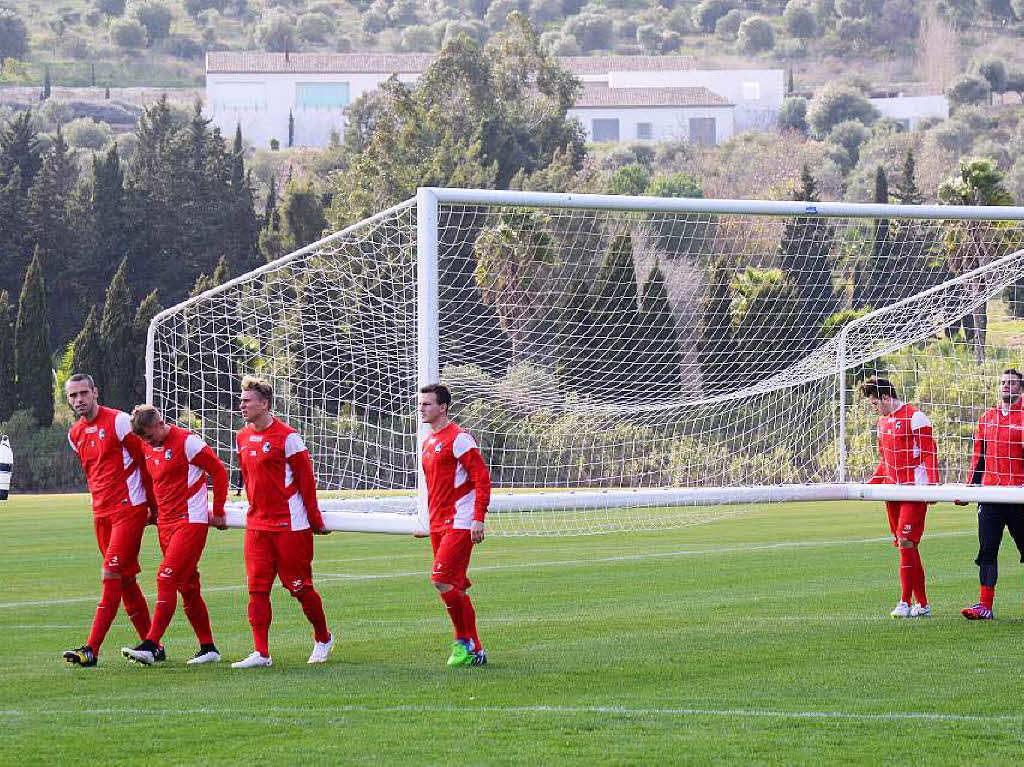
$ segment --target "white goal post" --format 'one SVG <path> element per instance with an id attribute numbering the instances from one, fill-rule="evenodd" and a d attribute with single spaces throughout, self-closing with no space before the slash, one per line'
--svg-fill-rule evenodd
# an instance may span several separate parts
<path id="1" fill-rule="evenodd" d="M 976 422 L 996 398 L 998 374 L 1007 367 L 1024 368 L 1024 326 L 1012 318 L 1024 314 L 1024 208 L 741 201 L 424 188 L 412 199 L 160 313 L 150 324 L 146 358 L 148 399 L 172 421 L 199 432 L 232 467 L 239 380 L 245 372 L 266 376 L 276 387 L 275 411 L 304 434 L 313 459 L 329 528 L 401 534 L 423 532 L 425 507 L 419 479 L 416 392 L 423 383 L 442 381 L 453 388 L 455 419 L 478 438 L 496 483 L 488 526 L 494 535 L 564 535 L 683 526 L 726 516 L 751 503 L 861 499 L 1024 502 L 1024 488 L 964 487 Z M 933 419 L 944 485 L 927 487 L 864 485 L 876 461 L 873 423 L 856 390 L 870 374 L 884 375 Z M 232 508 L 232 524 L 244 525 L 242 505 Z"/>

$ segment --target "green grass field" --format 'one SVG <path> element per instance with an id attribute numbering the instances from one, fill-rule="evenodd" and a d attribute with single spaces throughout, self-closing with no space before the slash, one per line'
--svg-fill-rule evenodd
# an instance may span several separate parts
<path id="1" fill-rule="evenodd" d="M 974 511 L 933 506 L 922 550 L 936 617 L 896 622 L 887 616 L 896 599 L 896 552 L 886 543 L 883 511 L 875 504 L 796 505 L 754 509 L 745 515 L 665 533 L 554 539 L 490 539 L 474 554 L 474 598 L 491 663 L 485 668 L 446 670 L 450 638 L 447 619 L 427 580 L 427 542 L 401 537 L 335 534 L 317 540 L 316 580 L 340 642 L 327 665 L 306 665 L 312 639 L 301 611 L 280 587 L 275 594 L 271 670 L 235 671 L 225 662 L 209 667 L 184 666 L 196 643 L 180 609 L 165 639 L 169 661 L 154 669 L 126 664 L 116 650 L 136 641 L 123 614 L 118 616 L 96 669 L 69 668 L 59 653 L 85 640 L 98 592 L 98 560 L 85 496 L 16 497 L 0 507 L 0 680 L 0 764 L 443 764 L 1021 764 L 1024 721 L 1021 707 L 1022 569 L 1010 542 L 1004 543 L 996 622 L 966 623 L 957 610 L 976 596 Z M 251 652 L 242 573 L 241 532 L 212 532 L 202 569 L 217 641 L 228 662 Z M 143 586 L 150 596 L 158 553 L 152 528 L 145 541 Z"/>

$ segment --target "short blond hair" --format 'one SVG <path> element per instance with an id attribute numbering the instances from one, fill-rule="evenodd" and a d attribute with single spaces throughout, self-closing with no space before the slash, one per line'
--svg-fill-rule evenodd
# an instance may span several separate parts
<path id="1" fill-rule="evenodd" d="M 150 428 L 163 421 L 160 411 L 152 405 L 146 404 L 141 404 L 134 407 L 131 414 L 131 426 L 133 433 L 140 435 L 144 434 L 145 429 Z"/>
<path id="2" fill-rule="evenodd" d="M 257 393 L 271 406 L 273 405 L 273 398 L 274 394 L 272 385 L 265 379 L 250 375 L 245 375 L 241 382 L 241 391 L 253 391 Z"/>

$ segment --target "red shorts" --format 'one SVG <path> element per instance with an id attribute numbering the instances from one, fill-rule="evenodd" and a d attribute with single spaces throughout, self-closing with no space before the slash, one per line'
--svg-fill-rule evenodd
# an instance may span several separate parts
<path id="1" fill-rule="evenodd" d="M 149 518 L 149 509 L 144 505 L 139 505 L 103 517 L 94 517 L 94 527 L 99 548 L 103 556 L 103 568 L 108 571 L 118 573 L 123 577 L 136 576 L 141 570 L 138 560 L 143 534 Z"/>
<path id="2" fill-rule="evenodd" d="M 167 579 L 172 580 L 179 591 L 185 591 L 198 588 L 199 582 L 198 563 L 205 547 L 209 528 L 207 524 L 179 523 L 158 526 L 159 544 L 164 556 L 157 574 L 158 582 Z"/>
<path id="3" fill-rule="evenodd" d="M 282 585 L 293 595 L 304 587 L 312 585 L 313 534 L 311 529 L 296 531 L 267 531 L 246 529 L 244 547 L 248 587 L 251 593 L 270 592 L 275 577 L 279 576 Z"/>
<path id="4" fill-rule="evenodd" d="M 432 582 L 448 584 L 462 591 L 468 590 L 472 584 L 466 575 L 473 546 L 469 530 L 457 529 L 448 529 L 430 533 L 430 537 L 434 560 L 431 578 Z"/>
<path id="5" fill-rule="evenodd" d="M 916 544 L 920 542 L 923 534 L 927 508 L 927 504 L 922 502 L 906 502 L 886 501 L 885 505 L 890 529 L 895 539 L 904 538 L 910 540 Z"/>

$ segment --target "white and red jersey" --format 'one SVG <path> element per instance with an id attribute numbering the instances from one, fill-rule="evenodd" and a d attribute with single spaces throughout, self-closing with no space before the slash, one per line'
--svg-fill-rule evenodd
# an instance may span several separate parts
<path id="1" fill-rule="evenodd" d="M 937 451 L 930 421 L 924 413 L 911 404 L 903 404 L 890 415 L 878 419 L 878 448 L 881 460 L 869 483 L 876 484 L 938 484 Z"/>
<path id="2" fill-rule="evenodd" d="M 972 461 L 968 481 L 972 484 L 1008 486 L 1024 486 L 1024 406 L 1018 401 L 1009 406 L 1005 413 L 1001 407 L 994 407 L 986 411 L 979 421 L 974 441 Z"/>
<path id="3" fill-rule="evenodd" d="M 473 520 L 483 522 L 490 501 L 491 479 L 476 442 L 471 435 L 450 422 L 446 427 L 430 435 L 424 442 L 422 448 L 422 466 L 427 485 L 430 526 L 430 532 L 436 532 L 445 529 L 470 529 Z"/>
<path id="4" fill-rule="evenodd" d="M 71 426 L 68 435 L 69 443 L 78 456 L 85 474 L 91 497 L 95 517 L 103 517 L 131 507 L 148 504 L 147 492 L 148 476 L 144 474 L 142 442 L 138 436 L 132 433 L 129 414 L 100 405 L 96 416 L 91 422 L 82 417 Z"/>
<path id="5" fill-rule="evenodd" d="M 165 441 L 158 447 L 146 445 L 144 451 L 147 471 L 151 475 L 158 514 L 158 524 L 164 526 L 180 522 L 200 524 L 207 524 L 210 518 L 206 475 L 209 474 L 214 494 L 214 515 L 223 517 L 228 488 L 228 476 L 223 464 L 210 447 L 198 436 L 180 427 L 171 426 Z"/>
<path id="6" fill-rule="evenodd" d="M 249 507 L 247 515 L 247 529 L 270 531 L 318 529 L 324 527 L 316 496 L 316 486 L 312 463 L 305 445 L 297 431 L 274 417 L 271 424 L 261 432 L 249 424 L 237 433 L 236 444 Z"/>

